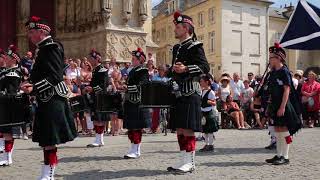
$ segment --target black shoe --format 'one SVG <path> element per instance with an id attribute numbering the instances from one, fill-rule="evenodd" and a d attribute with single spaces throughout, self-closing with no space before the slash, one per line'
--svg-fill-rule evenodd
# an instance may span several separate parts
<path id="1" fill-rule="evenodd" d="M 272 150 L 276 149 L 276 142 L 272 143 L 268 146 L 265 147 L 265 149 Z"/>
<path id="2" fill-rule="evenodd" d="M 207 151 L 214 151 L 214 145 L 208 145 L 208 147 Z"/>
<path id="3" fill-rule="evenodd" d="M 272 163 L 274 165 L 285 165 L 289 164 L 289 159 L 285 159 L 282 155 L 282 157 Z"/>
<path id="4" fill-rule="evenodd" d="M 204 152 L 208 151 L 208 146 L 210 145 L 206 145 L 201 149 L 200 148 L 199 152 Z"/>
<path id="5" fill-rule="evenodd" d="M 278 157 L 277 155 L 275 156 L 274 157 L 270 159 L 269 159 L 264 160 L 268 163 L 273 163 L 281 158 L 282 157 Z"/>
<path id="6" fill-rule="evenodd" d="M 168 167 L 167 170 L 169 172 L 173 172 L 178 170 L 172 167 Z"/>

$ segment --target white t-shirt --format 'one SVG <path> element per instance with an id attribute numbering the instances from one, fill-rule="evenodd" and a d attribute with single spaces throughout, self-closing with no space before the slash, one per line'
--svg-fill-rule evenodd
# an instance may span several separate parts
<path id="1" fill-rule="evenodd" d="M 66 75 L 69 79 L 73 80 L 74 79 L 80 78 L 81 74 L 81 73 L 79 69 L 75 69 L 73 70 L 70 68 L 69 67 L 66 71 Z"/>
<path id="2" fill-rule="evenodd" d="M 239 100 L 240 94 L 244 88 L 244 85 L 242 81 L 240 80 L 237 81 L 239 82 L 235 82 L 232 80 L 230 84 L 231 84 L 231 87 L 233 91 L 233 99 L 235 100 Z"/>
<path id="3" fill-rule="evenodd" d="M 220 97 L 223 102 L 226 102 L 227 95 L 228 97 L 231 93 L 229 84 L 228 86 L 224 88 L 224 87 L 221 86 L 219 87 L 220 91 Z"/>
<path id="4" fill-rule="evenodd" d="M 250 86 L 248 89 L 243 89 L 241 93 L 242 93 L 243 98 L 242 102 L 244 103 L 251 102 L 253 100 L 253 96 L 252 98 L 254 91 Z"/>
<path id="5" fill-rule="evenodd" d="M 216 100 L 216 97 L 214 91 L 211 90 L 208 95 L 208 100 Z M 212 110 L 212 109 L 217 107 L 215 106 L 209 106 L 211 107 L 202 108 L 201 106 L 201 111 L 207 112 Z M 201 97 L 203 98 L 208 91 L 209 90 L 203 90 L 202 93 Z"/>
<path id="6" fill-rule="evenodd" d="M 292 77 L 292 81 L 295 89 L 297 89 L 299 82 L 297 79 L 293 78 Z"/>

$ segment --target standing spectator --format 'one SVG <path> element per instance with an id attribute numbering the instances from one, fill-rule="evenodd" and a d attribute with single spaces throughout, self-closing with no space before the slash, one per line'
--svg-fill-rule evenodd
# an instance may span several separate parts
<path id="1" fill-rule="evenodd" d="M 164 112 L 163 113 L 163 117 L 167 116 L 166 115 L 166 109 L 154 108 L 153 109 L 152 117 L 151 130 L 154 134 L 155 133 L 159 131 L 159 127 L 160 121 L 159 123 L 160 117 L 160 111 Z M 158 68 L 158 72 L 157 74 L 153 76 L 152 81 L 168 82 L 170 80 L 167 76 L 166 78 L 167 69 L 166 66 L 159 66 Z"/>
<path id="2" fill-rule="evenodd" d="M 154 61 L 153 54 L 150 52 L 148 54 L 148 62 L 150 59 L 153 63 Z"/>
<path id="3" fill-rule="evenodd" d="M 253 99 L 253 95 L 254 91 L 252 87 L 249 86 L 249 80 L 245 80 L 244 83 L 244 87 L 245 87 L 241 92 L 240 96 L 241 102 L 241 108 L 243 112 L 245 120 L 250 124 L 252 124 L 247 121 L 251 120 L 250 113 L 250 103 L 251 103 Z"/>
<path id="4" fill-rule="evenodd" d="M 105 67 L 108 69 L 108 74 L 110 78 L 114 70 L 119 70 L 119 68 L 117 64 L 116 58 L 114 57 L 113 56 L 110 60 L 110 62 L 108 66 L 109 67 Z"/>
<path id="5" fill-rule="evenodd" d="M 230 84 L 233 92 L 233 101 L 237 103 L 240 107 L 240 95 L 243 89 L 244 89 L 244 85 L 242 81 L 240 79 L 240 75 L 238 73 L 234 73 L 233 75 L 233 79 Z"/>
<path id="6" fill-rule="evenodd" d="M 309 126 L 309 128 L 313 128 L 314 127 L 314 123 L 318 118 L 318 112 L 320 108 L 319 98 L 320 88 L 320 84 L 316 81 L 317 75 L 317 74 L 312 71 L 309 71 L 308 75 L 308 79 L 302 86 L 302 101 L 307 108 L 307 111 L 305 119 Z"/>
<path id="7" fill-rule="evenodd" d="M 131 64 L 127 62 L 128 63 L 125 63 L 124 67 L 121 71 L 121 75 L 123 76 L 127 76 L 129 73 L 129 69 Z"/>
<path id="8" fill-rule="evenodd" d="M 29 72 L 30 72 L 33 64 L 32 53 L 33 52 L 28 51 L 26 54 L 26 56 L 22 58 L 21 62 L 21 66 L 27 69 L 28 71 Z"/>
<path id="9" fill-rule="evenodd" d="M 254 74 L 251 72 L 248 73 L 249 86 L 253 89 L 255 89 L 258 84 L 258 82 L 257 82 L 255 78 L 254 80 Z"/>
<path id="10" fill-rule="evenodd" d="M 81 76 L 80 70 L 78 68 L 76 63 L 72 61 L 68 62 L 70 63 L 70 67 L 66 70 L 66 76 L 72 81 L 76 81 L 74 80 L 80 79 L 80 74 Z"/>
<path id="11" fill-rule="evenodd" d="M 153 77 L 156 73 L 153 63 L 153 61 L 152 60 L 148 60 L 147 65 L 149 76 L 150 79 L 154 78 Z"/>

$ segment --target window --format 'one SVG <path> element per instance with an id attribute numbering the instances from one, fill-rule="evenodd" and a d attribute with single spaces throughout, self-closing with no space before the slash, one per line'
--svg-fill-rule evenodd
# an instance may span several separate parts
<path id="1" fill-rule="evenodd" d="M 173 38 L 173 32 L 171 24 L 169 27 L 168 25 L 168 33 L 167 31 L 168 35 L 169 40 L 172 36 Z"/>
<path id="2" fill-rule="evenodd" d="M 236 55 L 242 55 L 242 31 L 234 30 L 232 30 L 232 34 L 231 35 L 233 41 L 234 42 L 230 43 L 231 49 L 231 54 Z"/>
<path id="3" fill-rule="evenodd" d="M 156 41 L 159 42 L 160 42 L 160 31 L 157 31 L 156 34 Z"/>
<path id="4" fill-rule="evenodd" d="M 210 23 L 214 23 L 215 21 L 215 8 L 210 8 L 208 11 L 209 21 Z"/>
<path id="5" fill-rule="evenodd" d="M 197 36 L 199 41 L 202 42 L 203 42 L 204 38 L 204 35 L 199 35 Z"/>
<path id="6" fill-rule="evenodd" d="M 250 56 L 259 56 L 261 54 L 260 49 L 260 33 L 252 32 L 251 32 L 250 37 L 250 43 L 249 43 L 251 47 L 250 48 Z"/>
<path id="7" fill-rule="evenodd" d="M 242 21 L 242 8 L 241 6 L 237 6 L 233 5 L 232 8 L 232 22 L 239 23 L 243 22 Z"/>
<path id="8" fill-rule="evenodd" d="M 280 42 L 280 39 L 282 35 L 282 33 L 277 32 L 276 34 L 275 32 L 275 37 L 274 42 Z"/>
<path id="9" fill-rule="evenodd" d="M 214 53 L 215 51 L 215 32 L 209 32 L 209 39 L 208 37 L 209 40 L 208 45 L 209 49 L 209 53 Z"/>
<path id="10" fill-rule="evenodd" d="M 251 20 L 250 25 L 260 25 L 260 9 L 252 8 L 251 7 L 251 12 L 252 16 Z"/>
<path id="11" fill-rule="evenodd" d="M 201 11 L 198 15 L 198 23 L 200 27 L 204 26 L 204 13 L 202 12 Z"/>
<path id="12" fill-rule="evenodd" d="M 173 1 L 169 1 L 168 4 L 168 10 L 169 14 L 170 14 L 176 11 L 176 2 L 175 1 L 177 0 L 171 0 Z"/>

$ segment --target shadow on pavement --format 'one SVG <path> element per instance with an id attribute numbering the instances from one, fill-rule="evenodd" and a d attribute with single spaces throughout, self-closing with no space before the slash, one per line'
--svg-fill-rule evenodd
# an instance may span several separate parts
<path id="1" fill-rule="evenodd" d="M 81 162 L 98 161 L 107 161 L 118 160 L 122 160 L 123 158 L 124 157 L 114 156 L 92 156 L 82 157 L 77 156 L 73 157 L 64 157 L 59 159 L 59 162 L 63 163 L 76 162 Z"/>
<path id="2" fill-rule="evenodd" d="M 213 152 L 196 152 L 196 155 L 199 156 L 205 156 L 209 154 L 216 155 L 230 155 L 235 154 L 233 155 L 242 154 L 265 154 L 265 153 L 269 154 L 273 154 L 276 152 L 272 150 L 267 150 L 263 148 L 215 148 L 215 151 Z"/>
<path id="3" fill-rule="evenodd" d="M 259 166 L 268 165 L 264 162 L 209 162 L 207 163 L 201 163 L 201 166 L 216 167 L 224 167 L 241 166 Z"/>
<path id="4" fill-rule="evenodd" d="M 135 178 L 140 177 L 155 176 L 159 175 L 168 174 L 168 172 L 166 171 L 156 170 L 136 169 L 132 169 L 128 170 L 110 171 L 90 170 L 91 171 L 75 172 L 74 174 L 68 175 L 56 175 L 56 177 L 61 177 L 65 180 L 85 180 L 89 179 L 92 180 L 111 179 L 115 179 L 126 178 L 130 179 L 130 177 Z"/>

